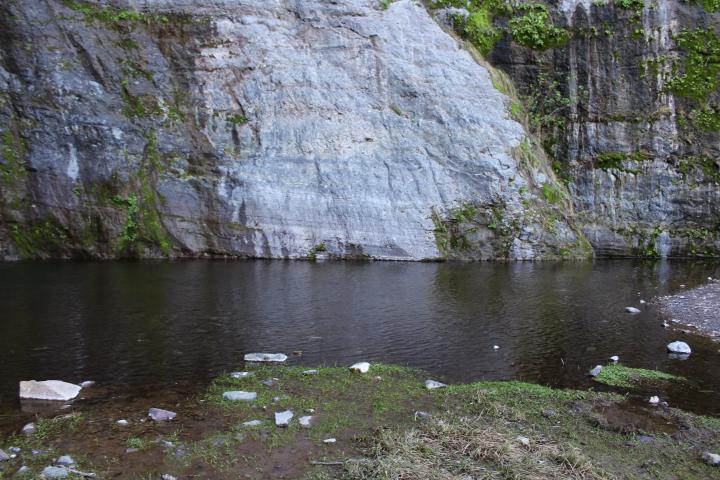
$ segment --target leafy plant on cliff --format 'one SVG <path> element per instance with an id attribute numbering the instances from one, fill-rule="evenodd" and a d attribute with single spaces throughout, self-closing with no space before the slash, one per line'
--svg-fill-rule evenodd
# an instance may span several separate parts
<path id="1" fill-rule="evenodd" d="M 501 32 L 492 25 L 493 15 L 489 9 L 484 7 L 476 10 L 468 16 L 462 28 L 462 32 L 482 54 L 486 55 L 491 51 L 495 44 L 501 38 Z M 460 17 L 456 17 L 456 23 L 460 21 Z"/>
<path id="2" fill-rule="evenodd" d="M 537 3 L 520 5 L 517 10 L 525 13 L 520 16 L 512 18 L 508 23 L 508 29 L 515 41 L 522 45 L 535 50 L 545 50 L 549 48 L 556 48 L 566 43 L 569 39 L 569 35 L 565 29 L 554 26 L 551 20 L 546 6 L 542 4 Z"/>

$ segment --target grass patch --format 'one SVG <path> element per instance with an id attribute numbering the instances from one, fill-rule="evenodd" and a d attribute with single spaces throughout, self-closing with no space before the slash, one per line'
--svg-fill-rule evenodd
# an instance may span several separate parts
<path id="1" fill-rule="evenodd" d="M 655 370 L 650 370 L 638 368 L 632 368 L 620 365 L 606 365 L 602 370 L 598 376 L 594 377 L 594 380 L 607 385 L 618 387 L 631 388 L 645 385 L 676 381 L 685 381 L 685 378 Z"/>

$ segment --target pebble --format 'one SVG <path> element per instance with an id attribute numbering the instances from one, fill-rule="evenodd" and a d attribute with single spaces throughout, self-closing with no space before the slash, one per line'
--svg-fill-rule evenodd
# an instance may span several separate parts
<path id="1" fill-rule="evenodd" d="M 640 313 L 640 310 L 634 307 L 626 307 L 625 310 L 625 312 L 633 314 L 637 314 Z"/>
<path id="2" fill-rule="evenodd" d="M 310 427 L 311 422 L 313 418 L 312 416 L 303 416 L 299 418 L 299 424 L 303 427 Z"/>
<path id="3" fill-rule="evenodd" d="M 288 410 L 281 412 L 277 412 L 274 414 L 276 426 L 281 427 L 287 427 L 292 419 L 294 415 L 292 411 Z"/>
<path id="4" fill-rule="evenodd" d="M 263 424 L 264 422 L 261 420 L 253 420 L 245 422 L 242 425 L 247 428 L 258 426 Z"/>
<path id="5" fill-rule="evenodd" d="M 556 417 L 557 413 L 555 410 L 551 409 L 546 409 L 542 411 L 542 413 L 543 417 L 548 418 Z"/>
<path id="6" fill-rule="evenodd" d="M 161 477 L 162 480 L 177 480 L 176 477 L 173 476 L 168 474 L 163 474 Z"/>
<path id="7" fill-rule="evenodd" d="M 257 392 L 235 391 L 229 391 L 223 393 L 223 398 L 227 400 L 234 401 L 253 401 L 257 399 Z"/>
<path id="8" fill-rule="evenodd" d="M 155 421 L 168 421 L 172 420 L 176 417 L 176 413 L 171 411 L 155 408 L 150 408 L 148 414 L 151 419 Z"/>
<path id="9" fill-rule="evenodd" d="M 639 302 L 641 304 L 646 304 L 646 301 L 642 299 L 640 299 Z"/>
<path id="10" fill-rule="evenodd" d="M 234 372 L 230 373 L 231 378 L 239 379 L 246 378 L 253 375 L 254 373 L 255 372 L 241 371 L 239 372 Z"/>
<path id="11" fill-rule="evenodd" d="M 671 353 L 690 354 L 691 350 L 690 346 L 686 343 L 681 341 L 674 341 L 667 345 L 667 351 Z"/>
<path id="12" fill-rule="evenodd" d="M 93 386 L 97 382 L 93 381 L 84 381 L 79 385 L 83 388 L 87 388 Z"/>
<path id="13" fill-rule="evenodd" d="M 336 443 L 336 439 L 334 438 L 328 438 L 323 440 L 323 443 L 329 444 L 334 443 Z"/>
<path id="14" fill-rule="evenodd" d="M 11 457 L 4 451 L 1 448 L 0 451 L 0 462 L 6 461 L 10 460 Z"/>
<path id="15" fill-rule="evenodd" d="M 601 372 L 602 370 L 602 366 L 600 365 L 598 365 L 589 371 L 589 375 L 593 377 L 594 377 L 598 376 Z"/>
<path id="16" fill-rule="evenodd" d="M 128 421 L 124 419 L 121 419 L 116 421 L 116 424 L 120 426 L 126 426 L 130 423 Z"/>
<path id="17" fill-rule="evenodd" d="M 309 414 L 313 414 L 317 411 L 313 408 L 309 408 L 305 410 L 305 413 Z"/>
<path id="18" fill-rule="evenodd" d="M 127 448 L 125 452 L 126 454 L 135 453 L 141 451 L 137 448 Z"/>
<path id="19" fill-rule="evenodd" d="M 269 379 L 259 382 L 262 384 L 268 386 L 272 386 L 276 383 L 274 379 Z"/>
<path id="20" fill-rule="evenodd" d="M 306 370 L 302 372 L 304 376 L 305 375 L 314 375 L 318 374 L 318 370 L 314 369 L 309 369 L 311 370 Z"/>
<path id="21" fill-rule="evenodd" d="M 707 464 L 713 466 L 720 466 L 720 455 L 711 453 L 709 452 L 704 452 L 702 455 L 702 460 Z"/>
<path id="22" fill-rule="evenodd" d="M 29 423 L 22 427 L 22 433 L 27 434 L 31 434 L 35 433 L 36 429 L 36 428 L 34 423 Z"/>
<path id="23" fill-rule="evenodd" d="M 67 455 L 63 455 L 57 459 L 55 463 L 58 465 L 63 466 L 70 466 L 75 465 L 76 462 L 74 460 L 71 456 Z"/>
<path id="24" fill-rule="evenodd" d="M 530 441 L 529 438 L 522 436 L 517 436 L 516 438 L 516 442 L 517 441 L 524 446 L 528 447 L 530 445 Z"/>
<path id="25" fill-rule="evenodd" d="M 17 447 L 11 447 L 7 450 L 12 454 L 17 454 L 21 452 L 22 451 L 21 448 Z"/>
<path id="26" fill-rule="evenodd" d="M 368 362 L 360 362 L 354 364 L 349 367 L 351 371 L 353 371 L 361 373 L 366 373 L 369 371 L 370 365 Z"/>
<path id="27" fill-rule="evenodd" d="M 29 471 L 29 467 L 22 465 L 17 471 L 15 475 L 20 475 L 25 473 Z"/>
<path id="28" fill-rule="evenodd" d="M 58 467 L 50 466 L 45 468 L 42 472 L 42 476 L 48 479 L 65 478 L 69 477 L 69 471 L 64 467 Z"/>
<path id="29" fill-rule="evenodd" d="M 433 380 L 429 379 L 425 381 L 425 386 L 427 390 L 442 388 L 447 386 L 446 384 Z"/>
<path id="30" fill-rule="evenodd" d="M 497 350 L 496 351 L 500 349 L 500 346 L 496 345 L 494 345 L 493 348 L 493 350 Z"/>
<path id="31" fill-rule="evenodd" d="M 660 402 L 660 400 L 658 396 L 652 396 L 651 398 L 650 396 L 649 403 L 652 405 L 658 405 Z"/>
<path id="32" fill-rule="evenodd" d="M 431 418 L 431 414 L 428 413 L 423 411 L 416 411 L 414 414 L 414 419 L 417 420 L 426 420 L 430 418 Z"/>
<path id="33" fill-rule="evenodd" d="M 620 358 L 619 356 L 615 355 L 610 357 L 610 360 L 615 363 L 619 362 Z"/>

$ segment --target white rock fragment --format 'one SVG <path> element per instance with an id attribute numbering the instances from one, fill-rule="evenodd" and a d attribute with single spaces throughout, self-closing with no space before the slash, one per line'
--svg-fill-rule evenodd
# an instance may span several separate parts
<path id="1" fill-rule="evenodd" d="M 294 416 L 293 412 L 288 410 L 289 411 L 277 412 L 274 414 L 275 422 L 276 426 L 281 427 L 287 427 Z"/>
<path id="2" fill-rule="evenodd" d="M 223 398 L 227 400 L 234 401 L 253 401 L 257 399 L 257 392 L 235 391 L 228 391 L 223 393 Z"/>
<path id="3" fill-rule="evenodd" d="M 247 362 L 272 362 L 277 363 L 284 362 L 288 359 L 287 355 L 279 353 L 249 353 L 244 355 L 244 360 Z"/>
<path id="4" fill-rule="evenodd" d="M 334 438 L 328 438 L 323 440 L 323 443 L 327 444 L 336 443 L 336 439 Z"/>
<path id="5" fill-rule="evenodd" d="M 527 447 L 530 445 L 530 441 L 529 438 L 522 436 L 517 436 L 515 440 L 524 446 Z"/>
<path id="6" fill-rule="evenodd" d="M 243 427 L 250 428 L 262 425 L 264 422 L 261 420 L 253 420 L 245 422 L 242 425 Z"/>
<path id="7" fill-rule="evenodd" d="M 155 421 L 168 421 L 172 420 L 176 417 L 176 413 L 171 411 L 155 408 L 150 408 L 148 414 L 151 419 Z"/>
<path id="8" fill-rule="evenodd" d="M 497 351 L 498 350 L 502 347 L 499 347 L 501 346 L 495 345 L 493 346 L 493 350 Z"/>
<path id="9" fill-rule="evenodd" d="M 129 425 L 129 422 L 125 419 L 121 419 L 116 421 L 116 424 L 120 426 L 125 426 Z"/>
<path id="10" fill-rule="evenodd" d="M 54 401 L 68 401 L 73 399 L 79 394 L 81 387 L 77 385 L 57 380 L 39 381 L 32 380 L 30 381 L 20 381 L 19 393 L 20 399 L 30 399 Z"/>
<path id="11" fill-rule="evenodd" d="M 70 466 L 75 465 L 75 461 L 71 456 L 67 455 L 63 455 L 56 460 L 56 465 L 65 466 Z"/>
<path id="12" fill-rule="evenodd" d="M 303 427 L 308 428 L 306 427 L 310 427 L 313 417 L 311 416 L 301 416 L 303 417 L 299 417 L 299 424 Z"/>
<path id="13" fill-rule="evenodd" d="M 24 425 L 21 431 L 22 431 L 23 434 L 31 434 L 35 433 L 36 429 L 35 424 L 33 423 L 29 423 L 25 425 Z"/>
<path id="14" fill-rule="evenodd" d="M 651 396 L 649 400 L 649 403 L 652 405 L 658 405 L 660 402 L 660 400 L 658 396 Z"/>
<path id="15" fill-rule="evenodd" d="M 709 452 L 704 452 L 701 457 L 704 462 L 709 465 L 714 466 L 720 466 L 720 455 L 711 453 Z"/>
<path id="16" fill-rule="evenodd" d="M 646 304 L 646 301 L 644 299 L 640 299 L 639 302 L 641 304 Z"/>
<path id="17" fill-rule="evenodd" d="M 608 358 L 614 363 L 615 363 L 619 362 L 620 358 L 619 356 L 615 355 Z"/>
<path id="18" fill-rule="evenodd" d="M 232 372 L 231 371 L 230 376 L 235 379 L 239 379 L 246 378 L 253 375 L 254 373 L 255 372 L 242 371 L 240 372 Z"/>
<path id="19" fill-rule="evenodd" d="M 667 351 L 671 353 L 687 354 L 691 354 L 691 348 L 687 343 L 680 341 L 674 341 L 667 345 Z"/>
<path id="20" fill-rule="evenodd" d="M 318 370 L 314 369 L 309 369 L 311 370 L 306 370 L 302 372 L 304 376 L 305 375 L 314 375 L 318 374 Z"/>
<path id="21" fill-rule="evenodd" d="M 11 456 L 1 449 L 0 450 L 0 462 L 2 462 L 7 461 L 11 459 Z"/>
<path id="22" fill-rule="evenodd" d="M 603 367 L 601 365 L 597 365 L 592 369 L 590 370 L 588 374 L 593 377 L 597 377 L 601 372 Z"/>
<path id="23" fill-rule="evenodd" d="M 87 380 L 89 381 L 83 381 L 80 385 L 81 388 L 88 388 L 94 386 L 96 382 L 95 381 L 91 381 Z"/>
<path id="24" fill-rule="evenodd" d="M 639 308 L 632 307 L 626 307 L 625 310 L 625 312 L 633 314 L 638 314 L 642 312 L 638 309 Z"/>
<path id="25" fill-rule="evenodd" d="M 446 384 L 433 380 L 429 379 L 425 381 L 425 386 L 427 390 L 442 388 L 447 386 Z"/>
<path id="26" fill-rule="evenodd" d="M 370 365 L 368 362 L 361 362 L 353 364 L 349 367 L 351 371 L 362 373 L 366 373 L 369 371 Z"/>
<path id="27" fill-rule="evenodd" d="M 177 480 L 176 477 L 173 476 L 169 474 L 164 474 L 161 476 L 161 480 Z"/>

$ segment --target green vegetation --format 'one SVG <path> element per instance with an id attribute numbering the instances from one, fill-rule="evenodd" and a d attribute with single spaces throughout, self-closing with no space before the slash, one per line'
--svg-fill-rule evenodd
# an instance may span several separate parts
<path id="1" fill-rule="evenodd" d="M 562 28 L 555 27 L 552 23 L 546 6 L 542 4 L 537 3 L 533 4 L 522 4 L 516 9 L 524 14 L 513 18 L 508 23 L 508 28 L 514 40 L 518 43 L 529 48 L 536 50 L 545 50 L 549 48 L 556 48 L 565 44 L 568 40 L 569 36 L 566 30 Z"/>
<path id="2" fill-rule="evenodd" d="M 12 130 L 7 130 L 4 132 L 0 133 L 0 156 L 4 161 L 0 165 L 0 181 L 6 185 L 11 185 L 25 176 L 25 154 L 27 150 L 27 145 L 24 139 L 16 132 Z"/>
<path id="3" fill-rule="evenodd" d="M 135 10 L 125 9 L 109 6 L 103 6 L 84 1 L 70 0 L 62 0 L 63 5 L 77 12 L 83 14 L 84 20 L 89 23 L 98 23 L 115 28 L 130 27 L 143 24 L 147 25 L 155 23 L 168 23 L 169 19 L 167 16 L 158 14 L 139 12 Z"/>
<path id="4" fill-rule="evenodd" d="M 698 175 L 703 182 L 712 183 L 720 183 L 720 167 L 711 157 L 702 155 L 694 155 L 680 158 L 677 164 L 677 168 L 684 180 L 688 180 Z"/>
<path id="5" fill-rule="evenodd" d="M 605 170 L 610 169 L 614 169 L 623 170 L 623 163 L 626 158 L 626 154 L 619 152 L 609 152 L 601 154 L 596 157 L 596 168 L 600 168 Z"/>
<path id="6" fill-rule="evenodd" d="M 389 8 L 390 4 L 393 3 L 394 0 L 379 0 L 379 7 L 381 10 L 385 10 Z"/>
<path id="7" fill-rule="evenodd" d="M 234 125 L 242 125 L 247 124 L 248 120 L 245 115 L 241 114 L 234 114 L 227 118 L 228 122 Z"/>
<path id="8" fill-rule="evenodd" d="M 58 255 L 62 253 L 68 238 L 67 232 L 57 220 L 53 217 L 49 217 L 44 220 L 37 223 L 25 225 L 14 224 L 10 226 L 10 236 L 19 253 L 22 258 L 39 258 L 48 255 Z"/>
<path id="9" fill-rule="evenodd" d="M 684 378 L 675 376 L 661 371 L 627 367 L 620 365 L 606 365 L 602 370 L 598 376 L 594 377 L 595 381 L 611 386 L 627 388 L 632 388 L 655 385 L 673 381 L 684 381 Z"/>
<path id="10" fill-rule="evenodd" d="M 461 28 L 462 34 L 484 55 L 489 54 L 496 42 L 500 39 L 502 32 L 493 26 L 493 14 L 486 6 L 480 6 L 471 13 L 467 19 L 463 19 L 460 17 L 456 17 L 456 24 L 460 25 L 464 22 Z"/>

